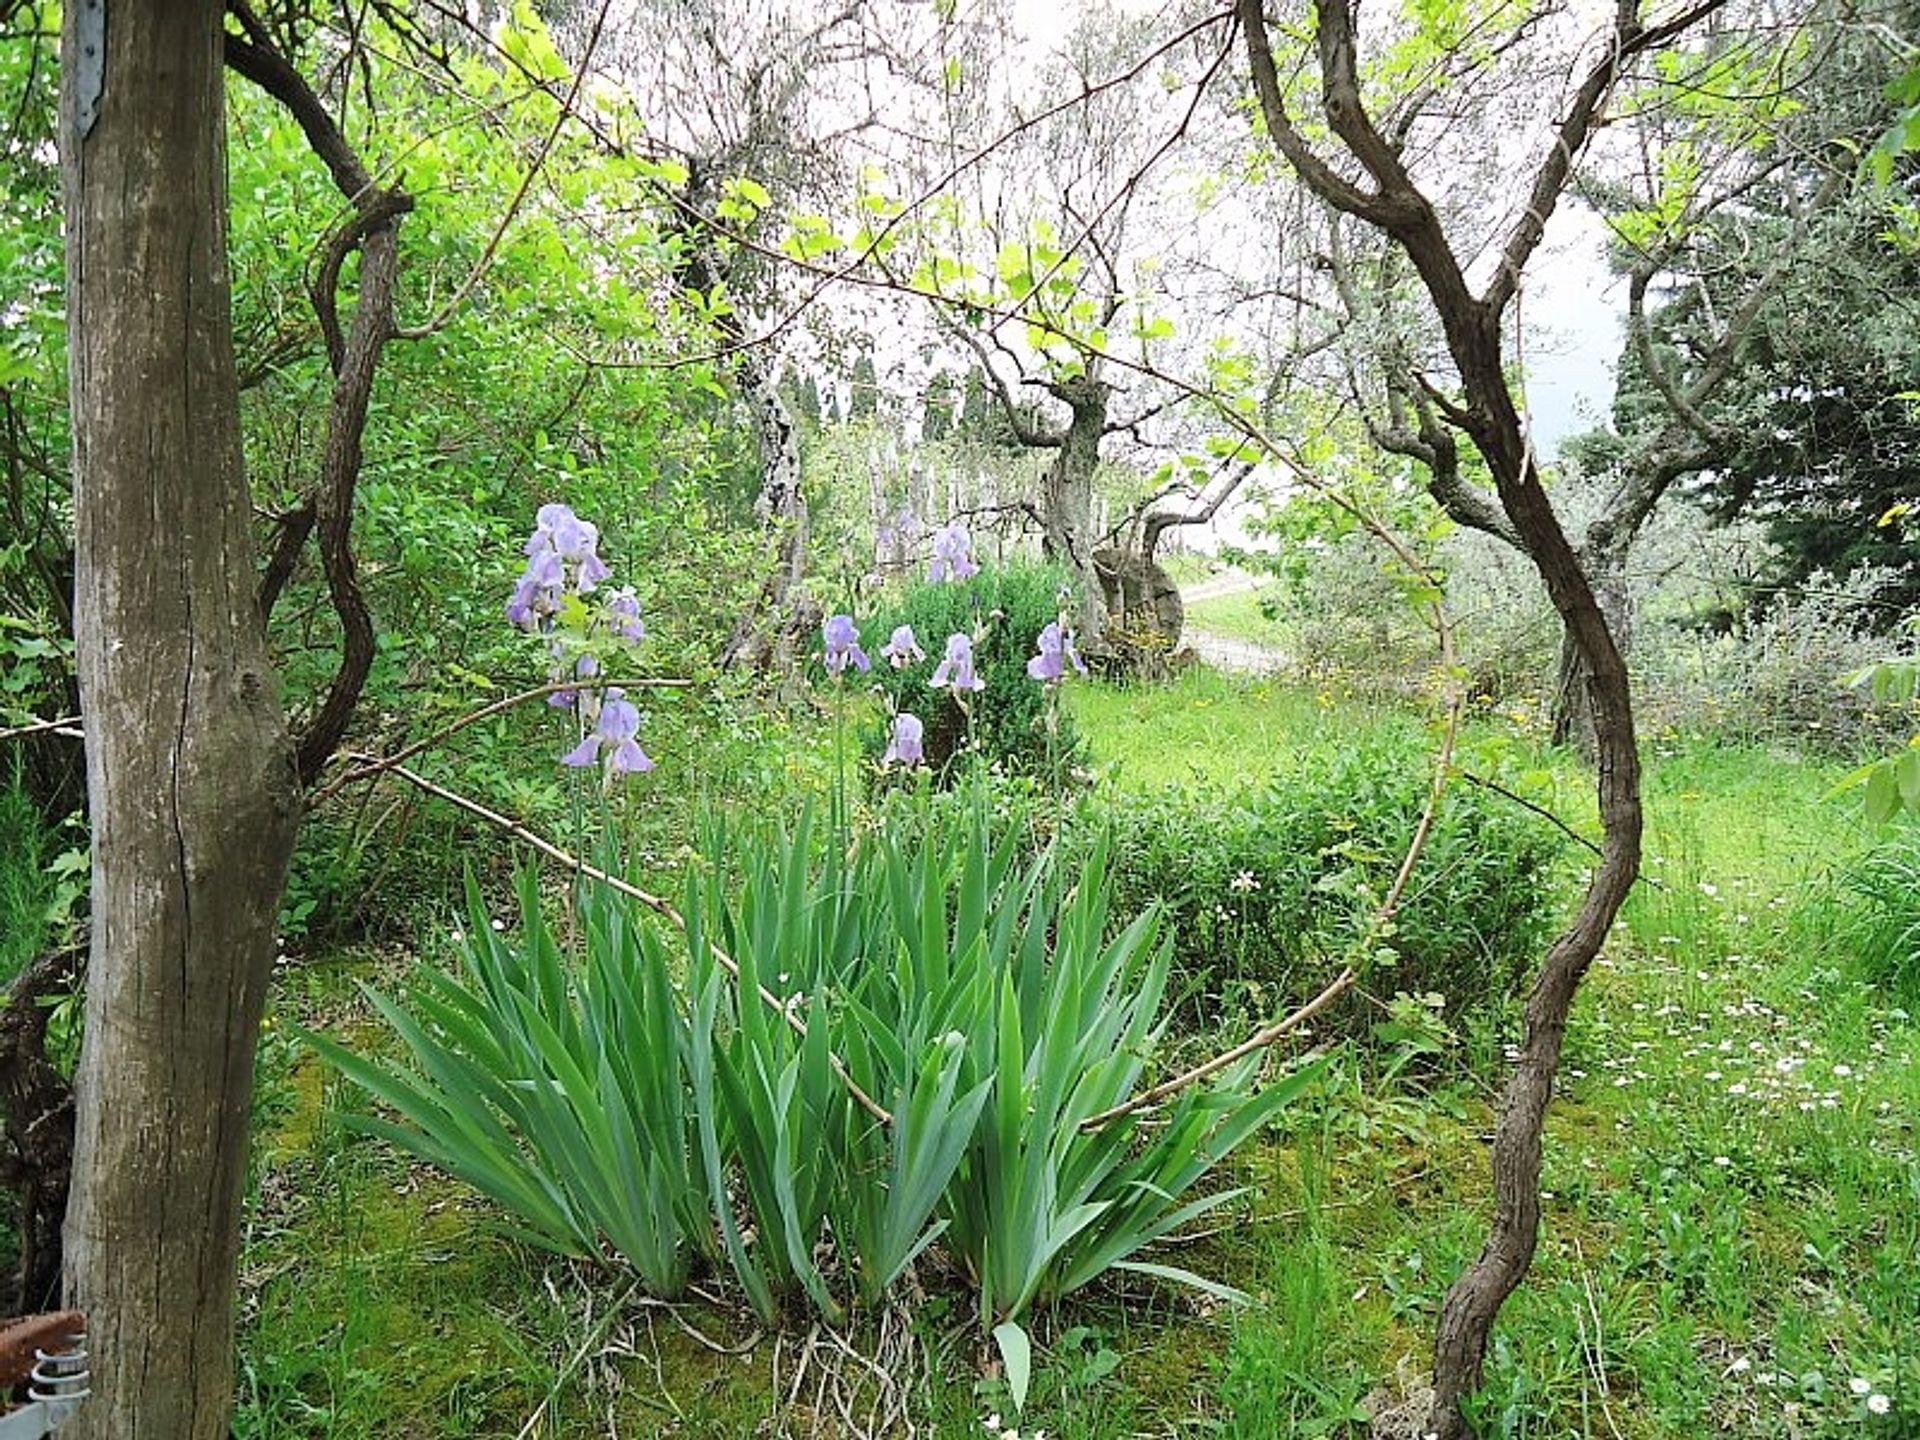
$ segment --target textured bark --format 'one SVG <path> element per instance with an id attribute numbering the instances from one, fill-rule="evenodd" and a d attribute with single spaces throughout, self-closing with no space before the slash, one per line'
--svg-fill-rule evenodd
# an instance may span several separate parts
<path id="1" fill-rule="evenodd" d="M 1597 753 L 1595 723 L 1589 700 L 1592 676 L 1583 653 L 1570 632 L 1563 630 L 1550 709 L 1552 743 L 1573 746 L 1590 759 Z M 1581 560 L 1622 658 L 1631 653 L 1635 609 L 1626 571 L 1632 536 L 1616 541 L 1590 535 L 1588 542 L 1581 547 Z"/>
<path id="2" fill-rule="evenodd" d="M 1059 440 L 1043 481 L 1042 506 L 1043 548 L 1047 556 L 1071 568 L 1082 598 L 1077 622 L 1079 647 L 1094 655 L 1104 651 L 1107 610 L 1104 589 L 1094 558 L 1093 484 L 1099 463 L 1099 446 L 1107 428 L 1111 387 L 1096 378 L 1083 377 L 1049 383 L 1049 391 L 1069 406 L 1071 418 Z"/>
<path id="3" fill-rule="evenodd" d="M 789 671 L 804 659 L 820 609 L 798 593 L 805 575 L 808 541 L 808 513 L 803 491 L 798 426 L 778 390 L 777 379 L 751 352 L 743 356 L 738 368 L 751 405 L 762 468 L 762 488 L 755 507 L 774 545 L 773 564 L 750 605 L 742 612 L 718 661 L 723 668 Z"/>
<path id="4" fill-rule="evenodd" d="M 249 502 L 242 465 L 227 265 L 220 8 L 191 0 L 112 6 L 97 67 L 102 80 L 90 129 L 83 5 L 64 7 L 62 116 L 77 553 L 77 656 L 86 726 L 93 846 L 93 916 L 85 1037 L 79 1072 L 73 1194 L 65 1225 L 68 1299 L 89 1315 L 95 1395 L 71 1427 L 84 1440 L 216 1440 L 229 1434 L 234 1286 L 254 1051 L 300 799 L 290 744 L 276 702 L 255 595 Z"/>

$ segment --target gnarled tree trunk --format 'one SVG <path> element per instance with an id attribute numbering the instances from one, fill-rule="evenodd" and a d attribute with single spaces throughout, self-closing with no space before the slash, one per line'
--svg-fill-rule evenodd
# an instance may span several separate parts
<path id="1" fill-rule="evenodd" d="M 1081 597 L 1076 622 L 1080 648 L 1095 654 L 1104 652 L 1108 613 L 1104 590 L 1094 557 L 1093 484 L 1099 464 L 1099 446 L 1106 429 L 1111 387 L 1096 378 L 1082 377 L 1049 383 L 1049 391 L 1069 406 L 1071 419 L 1060 437 L 1044 478 L 1041 511 L 1045 555 L 1071 568 Z"/>
<path id="2" fill-rule="evenodd" d="M 85 718 L 93 855 L 93 921 L 85 1038 L 78 1077 L 74 1183 L 65 1232 L 69 1300 L 89 1315 L 95 1395 L 72 1425 L 77 1436 L 225 1440 L 232 1398 L 232 1312 L 255 1042 L 274 951 L 274 932 L 300 806 L 291 746 L 278 708 L 255 596 L 249 500 L 242 465 L 227 265 L 221 7 L 191 0 L 150 0 L 144 4 L 70 4 L 63 10 L 62 113 L 77 550 L 77 659 Z"/>

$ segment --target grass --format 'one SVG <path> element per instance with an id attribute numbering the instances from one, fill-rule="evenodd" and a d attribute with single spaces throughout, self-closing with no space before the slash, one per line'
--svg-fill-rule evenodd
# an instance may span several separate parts
<path id="1" fill-rule="evenodd" d="M 1289 757 L 1340 749 L 1357 730 L 1385 724 L 1417 732 L 1421 720 L 1358 700 L 1308 692 L 1274 680 L 1246 680 L 1195 667 L 1165 685 L 1070 687 L 1065 693 L 1076 723 L 1091 740 L 1095 770 L 1109 782 L 1147 790 L 1172 782 L 1203 780 L 1229 784 L 1260 779 L 1279 772 Z"/>
<path id="2" fill-rule="evenodd" d="M 1829 800 L 1831 768 L 1775 752 L 1675 742 L 1649 752 L 1647 874 L 1576 1009 L 1546 1148 L 1547 1217 L 1534 1273 L 1504 1314 L 1477 1418 L 1484 1435 L 1670 1440 L 1701 1436 L 1920 1436 L 1920 1073 L 1913 1016 L 1862 978 L 1838 931 L 1803 918 L 1871 836 L 1846 800 Z M 525 1433 L 708 1436 L 854 1434 L 791 1386 L 804 1330 L 755 1342 L 737 1306 L 618 1304 L 619 1278 L 550 1262 L 500 1233 L 485 1210 L 456 1187 L 340 1130 L 337 1093 L 299 1050 L 271 1038 L 262 1052 L 259 1173 L 247 1241 L 240 1437 L 510 1435 Z M 1453 1036 L 1444 1057 L 1342 1057 L 1321 1094 L 1239 1162 L 1257 1197 L 1248 1211 L 1175 1257 L 1250 1291 L 1250 1307 L 1220 1307 L 1135 1278 L 1062 1307 L 1035 1327 L 1044 1358 L 1022 1427 L 1058 1436 L 1365 1436 L 1364 1413 L 1417 1405 L 1433 1321 L 1447 1283 L 1482 1240 L 1488 1197 L 1485 1145 L 1503 1038 Z M 1068 691 L 1104 782 L 1145 788 L 1193 778 L 1252 781 L 1374 726 L 1425 723 L 1348 700 L 1191 673 L 1169 687 Z M 916 1399 L 921 1434 L 973 1438 L 1008 1399 L 990 1347 L 978 1344 L 954 1289 L 933 1276 L 914 1319 L 931 1370 Z M 1578 826 L 1590 823 L 1584 775 L 1489 722 L 1465 737 L 1472 763 L 1521 777 Z M 277 1009 L 358 1036 L 343 982 L 363 961 L 303 973 Z"/>

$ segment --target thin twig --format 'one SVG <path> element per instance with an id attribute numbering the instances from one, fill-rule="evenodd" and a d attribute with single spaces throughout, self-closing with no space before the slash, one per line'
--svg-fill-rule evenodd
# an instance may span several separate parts
<path id="1" fill-rule="evenodd" d="M 1176 1076 L 1082 1122 L 1080 1130 L 1087 1132 L 1151 1107 L 1246 1057 L 1271 1046 L 1286 1035 L 1303 1025 L 1349 989 L 1359 976 L 1354 966 L 1348 966 L 1314 998 L 1290 1014 L 1257 1032 L 1241 1043 Z"/>
<path id="2" fill-rule="evenodd" d="M 1456 772 L 1461 779 L 1510 800 L 1553 824 L 1570 838 L 1597 856 L 1605 854 L 1600 846 L 1574 829 L 1563 819 L 1552 811 L 1492 780 L 1460 767 Z M 1638 880 L 1660 890 L 1667 889 L 1666 885 L 1654 876 L 1640 875 Z"/>
<path id="3" fill-rule="evenodd" d="M 589 1354 L 603 1339 L 620 1312 L 621 1306 L 637 1287 L 639 1283 L 637 1277 L 615 1298 L 604 1316 L 592 1327 L 583 1343 L 557 1374 L 542 1401 L 528 1417 L 517 1434 L 516 1440 L 526 1440 L 534 1434 L 542 1418 L 567 1382 L 588 1358 Z"/>
<path id="4" fill-rule="evenodd" d="M 356 757 L 367 761 L 343 773 L 312 797 L 310 804 L 315 806 L 336 795 L 349 784 L 377 777 L 420 752 L 438 745 L 471 725 L 532 700 L 553 695 L 587 690 L 657 688 L 692 688 L 694 681 L 679 678 L 631 679 L 584 677 L 535 687 L 490 703 L 458 719 L 431 735 L 382 758 Z"/>
<path id="5" fill-rule="evenodd" d="M 0 742 L 28 737 L 36 734 L 51 733 L 75 739 L 84 739 L 84 731 L 80 729 L 81 717 L 71 716 L 57 719 L 45 720 L 14 728 L 0 731 Z"/>
<path id="6" fill-rule="evenodd" d="M 516 821 L 432 781 L 400 764 L 389 764 L 387 770 L 423 790 L 491 824 L 577 874 L 599 882 L 645 905 L 684 933 L 690 928 L 681 913 L 668 901 L 579 858 Z M 829 1055 L 829 1063 L 851 1097 L 879 1123 L 891 1126 L 894 1117 L 861 1087 L 837 1056 Z M 762 985 L 755 986 L 760 1000 L 779 1015 L 796 1034 L 804 1038 L 808 1029 L 793 1008 Z M 710 939 L 706 948 L 738 985 L 742 979 L 737 963 Z"/>

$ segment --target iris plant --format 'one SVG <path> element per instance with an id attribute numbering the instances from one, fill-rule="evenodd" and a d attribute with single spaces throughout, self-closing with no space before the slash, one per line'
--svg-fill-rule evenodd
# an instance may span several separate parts
<path id="1" fill-rule="evenodd" d="M 1057 621 L 1047 625 L 1037 637 L 1037 654 L 1027 662 L 1027 670 L 1030 677 L 1045 684 L 1056 684 L 1064 678 L 1065 666 L 1069 662 L 1080 675 L 1085 676 L 1088 670 L 1074 647 L 1072 632 Z"/>
<path id="2" fill-rule="evenodd" d="M 604 749 L 606 774 L 609 781 L 621 774 L 650 771 L 655 765 L 636 742 L 641 719 L 637 708 L 624 698 L 624 691 L 616 686 L 606 690 L 593 728 L 576 748 L 563 757 L 561 763 L 570 767 L 583 768 L 595 764 Z"/>
<path id="3" fill-rule="evenodd" d="M 823 636 L 825 648 L 824 662 L 829 674 L 839 677 L 851 662 L 862 674 L 870 670 L 870 660 L 858 644 L 858 630 L 852 618 L 845 614 L 836 614 L 826 621 L 823 627 Z"/>
<path id="4" fill-rule="evenodd" d="M 879 653 L 896 670 L 905 669 L 911 664 L 925 659 L 925 652 L 919 644 L 911 625 L 901 625 L 894 630 L 887 644 L 882 646 Z"/>
<path id="5" fill-rule="evenodd" d="M 900 712 L 894 717 L 889 744 L 882 758 L 882 766 L 897 763 L 909 766 L 924 764 L 924 728 L 921 720 L 910 712 Z"/>

